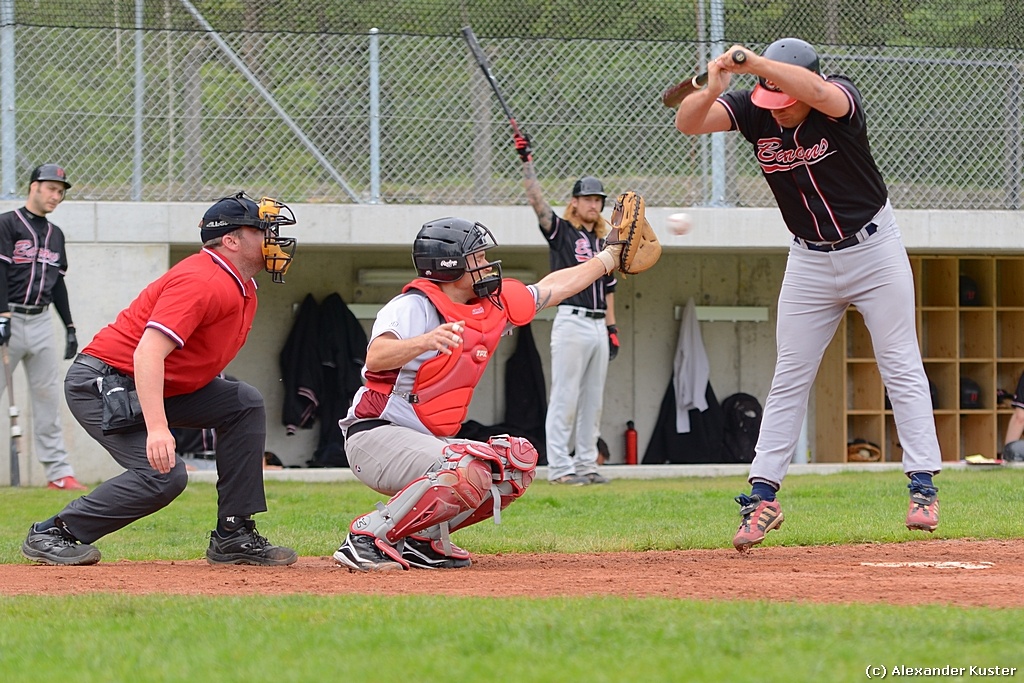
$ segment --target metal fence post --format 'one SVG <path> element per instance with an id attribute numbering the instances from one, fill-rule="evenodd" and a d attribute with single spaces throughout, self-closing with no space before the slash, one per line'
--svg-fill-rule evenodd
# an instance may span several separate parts
<path id="1" fill-rule="evenodd" d="M 1007 109 L 1008 137 L 1008 175 L 1006 209 L 1017 210 L 1021 208 L 1022 160 L 1022 134 L 1021 130 L 1022 116 L 1022 109 L 1021 104 L 1024 82 L 1020 69 L 1011 66 L 1012 77 L 1009 92 L 1009 101 Z"/>
<path id="2" fill-rule="evenodd" d="M 134 140 L 132 186 L 132 201 L 138 202 L 142 200 L 143 167 L 143 134 L 144 90 L 145 86 L 143 64 L 143 38 L 144 0 L 135 0 L 135 64 L 134 105 Z"/>
<path id="3" fill-rule="evenodd" d="M 724 133 L 719 132 L 711 134 L 711 206 L 726 206 L 726 160 L 725 137 Z M 717 58 L 725 50 L 722 42 L 724 38 L 724 5 L 723 0 L 711 0 L 710 7 L 711 14 L 710 23 L 711 59 Z"/>
<path id="4" fill-rule="evenodd" d="M 380 116 L 379 101 L 380 88 L 379 77 L 379 29 L 371 27 L 369 42 L 369 136 L 370 162 L 370 204 L 379 204 L 381 199 L 380 178 L 380 141 L 379 120 Z"/>
<path id="5" fill-rule="evenodd" d="M 9 199 L 16 197 L 16 129 L 15 100 L 15 49 L 14 0 L 0 0 L 0 91 L 0 146 L 2 161 L 0 165 L 0 198 Z"/>

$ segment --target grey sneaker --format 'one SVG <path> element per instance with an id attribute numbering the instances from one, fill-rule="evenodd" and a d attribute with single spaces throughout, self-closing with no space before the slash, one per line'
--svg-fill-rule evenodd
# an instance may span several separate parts
<path id="1" fill-rule="evenodd" d="M 455 569 L 469 567 L 472 563 L 468 552 L 451 543 L 451 555 L 445 555 L 441 541 L 423 537 L 410 536 L 405 538 L 402 556 L 412 567 L 424 569 Z"/>
<path id="2" fill-rule="evenodd" d="M 408 567 L 385 554 L 378 546 L 377 538 L 369 535 L 349 533 L 343 543 L 333 555 L 334 560 L 349 568 L 360 571 L 384 571 L 409 569 Z"/>
<path id="3" fill-rule="evenodd" d="M 549 483 L 555 485 L 578 486 L 583 486 L 590 483 L 586 476 L 582 475 L 570 474 L 568 475 L 564 475 L 556 479 L 549 480 Z"/>
<path id="4" fill-rule="evenodd" d="M 585 483 L 589 485 L 609 484 L 609 479 L 600 475 L 597 473 L 588 473 L 590 474 L 581 475 L 586 481 Z"/>
<path id="5" fill-rule="evenodd" d="M 215 529 L 210 535 L 210 544 L 206 552 L 207 561 L 211 564 L 244 564 L 266 566 L 286 566 L 297 562 L 297 554 L 293 549 L 274 545 L 256 531 L 254 520 L 245 520 L 241 528 L 223 539 Z"/>
<path id="6" fill-rule="evenodd" d="M 91 545 L 81 543 L 69 533 L 58 526 L 44 531 L 39 531 L 34 523 L 21 547 L 21 555 L 31 561 L 47 565 L 90 565 L 98 563 L 101 557 L 99 550 Z"/>

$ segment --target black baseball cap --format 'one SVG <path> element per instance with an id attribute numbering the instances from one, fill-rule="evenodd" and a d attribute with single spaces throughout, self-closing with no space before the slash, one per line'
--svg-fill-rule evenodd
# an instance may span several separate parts
<path id="1" fill-rule="evenodd" d="M 66 173 L 63 167 L 56 164 L 48 163 L 36 167 L 32 172 L 30 179 L 30 184 L 39 181 L 53 181 L 62 183 L 67 190 L 72 186 L 68 181 Z"/>
<path id="2" fill-rule="evenodd" d="M 259 213 L 259 206 L 242 192 L 223 198 L 212 205 L 205 213 L 199 224 L 201 231 L 201 238 L 204 243 L 215 238 L 231 232 L 240 227 L 250 227 L 262 229 L 262 224 Z"/>

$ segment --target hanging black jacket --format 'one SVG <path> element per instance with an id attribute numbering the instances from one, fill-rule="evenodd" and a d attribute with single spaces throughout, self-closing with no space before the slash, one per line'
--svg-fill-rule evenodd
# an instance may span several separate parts
<path id="1" fill-rule="evenodd" d="M 322 301 L 319 311 L 319 338 L 318 355 L 320 359 L 323 381 L 323 394 L 317 414 L 320 421 L 320 440 L 310 465 L 324 467 L 348 467 L 344 447 L 344 437 L 337 423 L 346 415 L 356 391 L 362 386 L 361 370 L 364 365 L 368 339 L 363 327 L 338 293 L 332 293 Z"/>
<path id="2" fill-rule="evenodd" d="M 682 434 L 676 432 L 676 405 L 674 383 L 674 378 L 669 384 L 661 405 L 657 421 L 642 460 L 642 464 L 691 463 L 723 463 L 724 415 L 709 381 L 705 392 L 708 408 L 704 412 L 694 408 L 688 412 L 692 431 Z"/>
<path id="3" fill-rule="evenodd" d="M 307 294 L 302 303 L 286 341 L 279 355 L 280 372 L 284 388 L 284 395 L 282 411 L 282 421 L 289 435 L 294 434 L 297 429 L 311 429 L 323 392 L 323 378 L 318 347 L 319 310 L 313 294 Z"/>

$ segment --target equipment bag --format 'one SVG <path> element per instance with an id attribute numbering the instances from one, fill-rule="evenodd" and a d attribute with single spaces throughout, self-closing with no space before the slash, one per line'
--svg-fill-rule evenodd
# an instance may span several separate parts
<path id="1" fill-rule="evenodd" d="M 752 462 L 755 452 L 755 447 L 759 434 L 762 416 L 762 406 L 756 398 L 746 393 L 736 393 L 725 398 L 721 404 L 724 417 L 723 459 L 727 462 L 746 463 Z"/>

